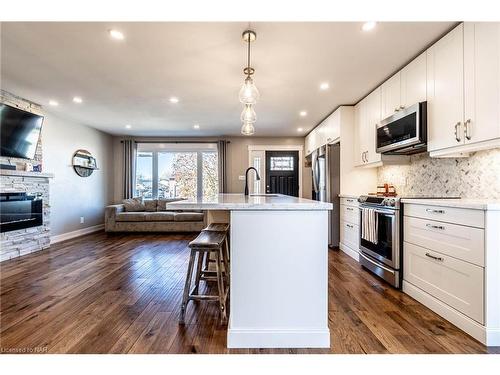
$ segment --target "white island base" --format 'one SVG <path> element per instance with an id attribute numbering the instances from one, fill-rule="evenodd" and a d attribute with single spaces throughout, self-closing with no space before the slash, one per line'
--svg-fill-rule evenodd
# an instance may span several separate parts
<path id="1" fill-rule="evenodd" d="M 227 342 L 228 348 L 313 348 L 330 347 L 330 336 L 328 326 L 328 245 L 327 211 L 232 211 L 230 220 L 231 228 L 231 268 L 230 313 Z"/>
<path id="2" fill-rule="evenodd" d="M 209 211 L 209 222 L 230 221 L 230 302 L 227 344 L 228 348 L 330 348 L 330 335 L 328 325 L 328 214 L 331 204 L 286 196 L 272 197 L 245 197 L 239 194 L 220 194 L 216 201 L 201 198 L 195 201 L 182 201 L 168 204 L 176 209 L 204 209 Z"/>

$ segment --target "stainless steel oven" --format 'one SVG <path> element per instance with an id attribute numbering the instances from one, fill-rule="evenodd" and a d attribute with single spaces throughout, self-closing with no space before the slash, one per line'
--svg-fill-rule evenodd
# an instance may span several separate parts
<path id="1" fill-rule="evenodd" d="M 376 151 L 383 154 L 408 155 L 426 151 L 427 147 L 427 109 L 426 102 L 421 102 L 404 109 L 400 110 L 393 115 L 383 120 L 377 126 Z"/>
<path id="2" fill-rule="evenodd" d="M 390 198 L 366 196 L 359 197 L 360 207 L 360 229 L 364 225 L 366 225 L 365 216 L 369 214 L 367 210 L 370 209 L 374 211 L 376 227 L 375 230 L 376 238 L 371 241 L 363 237 L 363 230 L 360 230 L 360 262 L 363 266 L 384 279 L 398 289 L 401 285 L 401 265 L 402 261 L 401 244 L 401 218 L 399 198 Z"/>

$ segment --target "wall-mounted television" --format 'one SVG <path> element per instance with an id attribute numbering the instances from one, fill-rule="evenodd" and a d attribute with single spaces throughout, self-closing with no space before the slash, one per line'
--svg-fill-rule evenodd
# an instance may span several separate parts
<path id="1" fill-rule="evenodd" d="M 11 157 L 27 159 L 32 159 L 34 158 L 42 127 L 43 117 L 2 103 L 0 103 L 0 156 L 5 157 Z"/>

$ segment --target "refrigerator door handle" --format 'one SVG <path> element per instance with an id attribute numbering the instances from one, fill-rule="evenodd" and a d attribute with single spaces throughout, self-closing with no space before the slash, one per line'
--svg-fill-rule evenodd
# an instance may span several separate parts
<path id="1" fill-rule="evenodd" d="M 312 173 L 313 185 L 313 189 L 316 194 L 319 192 L 319 173 L 318 169 L 319 165 L 318 158 L 318 152 L 317 150 L 312 152 Z"/>

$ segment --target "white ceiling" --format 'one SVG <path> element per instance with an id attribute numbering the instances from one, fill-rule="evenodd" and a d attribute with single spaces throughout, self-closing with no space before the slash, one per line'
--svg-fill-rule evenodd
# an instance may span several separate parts
<path id="1" fill-rule="evenodd" d="M 242 107 L 238 100 L 238 91 L 244 79 L 242 70 L 246 62 L 246 46 L 241 39 L 241 33 L 248 27 L 248 23 L 61 23 L 2 23 L 1 38 L 1 83 L 3 89 L 41 104 L 64 117 L 111 133 L 150 136 L 200 136 L 240 135 L 240 117 Z M 348 22 L 316 23 L 263 22 L 250 25 L 257 33 L 257 41 L 252 44 L 252 65 L 256 70 L 254 78 L 262 96 L 256 106 L 257 117 L 256 136 L 296 136 L 298 126 L 307 132 L 339 105 L 354 103 L 452 27 L 453 23 L 445 22 L 379 23 L 372 32 L 361 32 L 361 23 Z M 125 35 L 124 41 L 112 40 L 107 33 L 112 28 L 121 30 Z M 324 81 L 331 83 L 329 91 L 319 91 L 319 84 Z M 60 102 L 58 107 L 47 107 L 50 98 Z M 72 103 L 73 96 L 82 96 L 83 104 Z M 167 100 L 173 95 L 181 101 L 174 105 Z M 304 119 L 298 115 L 302 109 L 309 113 Z M 199 123 L 200 130 L 193 129 L 193 123 Z M 131 130 L 124 129 L 126 124 L 132 124 Z"/>

